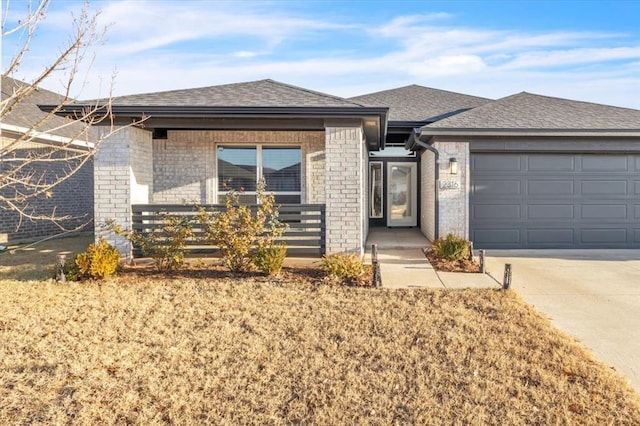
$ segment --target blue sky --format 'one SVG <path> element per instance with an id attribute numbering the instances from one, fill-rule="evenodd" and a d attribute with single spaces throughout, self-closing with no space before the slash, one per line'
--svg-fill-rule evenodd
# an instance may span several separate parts
<path id="1" fill-rule="evenodd" d="M 95 49 L 96 56 L 88 76 L 88 84 L 73 94 L 81 99 L 107 95 L 112 75 L 116 74 L 113 94 L 119 95 L 222 84 L 268 78 L 345 97 L 414 84 L 493 98 L 497 98 L 522 91 L 629 107 L 640 109 L 640 1 L 375 1 L 268 1 L 250 2 L 133 0 L 129 1 L 104 1 L 91 2 L 92 9 L 101 10 L 100 24 L 109 26 L 105 42 Z M 82 4 L 78 1 L 53 0 L 34 40 L 31 51 L 15 77 L 27 79 L 36 74 L 65 43 L 71 30 L 71 11 L 78 11 Z M 7 19 L 9 24 L 20 18 L 25 2 L 13 0 Z M 15 36 L 3 39 L 3 67 L 15 50 Z M 59 75 L 47 81 L 45 87 L 59 91 Z"/>

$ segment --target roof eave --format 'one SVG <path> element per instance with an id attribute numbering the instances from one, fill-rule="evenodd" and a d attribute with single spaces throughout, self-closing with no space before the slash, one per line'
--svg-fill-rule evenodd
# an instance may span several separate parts
<path id="1" fill-rule="evenodd" d="M 279 116 L 285 115 L 304 116 L 322 116 L 326 115 L 343 116 L 355 116 L 388 115 L 388 108 L 384 107 L 331 106 L 327 107 L 274 107 L 252 106 L 223 107 L 217 106 L 164 106 L 142 105 L 111 105 L 111 110 L 114 115 L 127 115 L 138 116 L 142 114 L 166 117 L 174 117 L 233 116 L 240 116 L 244 117 L 272 115 Z M 74 104 L 64 106 L 57 115 L 64 115 L 84 111 L 88 108 L 95 108 L 95 105 Z M 39 105 L 40 109 L 46 112 L 51 112 L 60 105 Z"/>
<path id="2" fill-rule="evenodd" d="M 532 137 L 546 136 L 547 137 L 636 137 L 640 137 L 640 129 L 539 129 L 483 129 L 479 128 L 473 129 L 445 128 L 438 128 L 422 127 L 420 130 L 420 136 L 421 140 L 425 140 L 435 136 L 497 136 Z"/>
<path id="3" fill-rule="evenodd" d="M 111 105 L 110 109 L 114 116 L 121 119 L 130 117 L 138 119 L 142 117 L 169 118 L 277 118 L 361 118 L 374 117 L 379 119 L 378 140 L 377 145 L 384 149 L 384 142 L 387 130 L 388 107 L 331 106 L 325 107 L 265 107 L 257 106 L 235 107 L 201 106 L 141 106 Z M 96 105 L 70 104 L 63 107 L 55 114 L 63 116 L 83 114 L 89 108 L 96 110 Z M 46 112 L 53 112 L 60 105 L 38 105 L 40 109 Z M 100 111 L 99 107 L 96 112 Z"/>

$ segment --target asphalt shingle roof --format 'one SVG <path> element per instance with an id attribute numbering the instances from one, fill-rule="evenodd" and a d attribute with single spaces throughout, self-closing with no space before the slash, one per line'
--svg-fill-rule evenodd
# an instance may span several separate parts
<path id="1" fill-rule="evenodd" d="M 480 106 L 490 102 L 490 99 L 463 94 L 416 85 L 407 86 L 349 98 L 349 100 L 362 103 L 369 106 L 385 106 L 390 108 L 389 121 L 407 121 L 422 122 L 433 121 L 445 116 Z"/>
<path id="2" fill-rule="evenodd" d="M 64 99 L 63 95 L 40 88 L 36 88 L 26 97 L 16 104 L 11 111 L 1 119 L 4 123 L 28 129 L 48 115 L 37 106 L 41 104 L 59 105 Z M 85 126 L 80 123 L 70 123 L 70 120 L 59 116 L 52 115 L 46 119 L 47 120 L 34 130 L 41 132 L 48 133 L 58 136 L 73 138 L 78 136 Z M 3 77 L 1 83 L 1 98 L 3 101 L 7 99 L 20 88 L 27 84 L 9 77 Z"/>
<path id="3" fill-rule="evenodd" d="M 427 125 L 424 129 L 460 129 L 469 130 L 473 129 L 556 130 L 640 130 L 640 110 L 630 109 L 586 102 L 570 100 L 522 92 L 517 94 L 505 97 L 463 113 Z"/>
<path id="4" fill-rule="evenodd" d="M 115 97 L 111 100 L 115 106 L 170 106 L 174 107 L 187 106 L 218 107 L 362 107 L 362 104 L 338 97 L 286 84 L 269 79 L 255 81 L 190 89 L 176 90 Z"/>

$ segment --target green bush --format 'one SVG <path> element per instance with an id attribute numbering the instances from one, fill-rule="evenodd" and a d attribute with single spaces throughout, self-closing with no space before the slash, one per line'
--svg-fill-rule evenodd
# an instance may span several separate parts
<path id="1" fill-rule="evenodd" d="M 127 239 L 135 246 L 140 248 L 144 256 L 151 257 L 158 271 L 165 272 L 179 269 L 183 266 L 187 243 L 188 239 L 194 236 L 193 229 L 193 225 L 189 217 L 179 216 L 161 212 L 162 220 L 162 226 L 149 233 L 141 233 L 134 231 L 127 231 L 112 221 L 108 221 L 106 225 L 108 229 L 121 236 Z"/>
<path id="2" fill-rule="evenodd" d="M 275 197 L 271 194 L 264 194 L 265 184 L 262 180 L 258 183 L 257 192 L 259 206 L 254 213 L 249 206 L 240 204 L 240 192 L 231 189 L 227 194 L 225 202 L 226 210 L 218 212 L 209 213 L 200 208 L 200 213 L 197 218 L 204 233 L 204 242 L 216 246 L 220 249 L 223 264 L 232 272 L 246 272 L 251 270 L 254 265 L 254 253 L 273 247 L 276 238 L 282 235 L 287 226 L 278 219 L 278 209 L 274 205 Z"/>
<path id="3" fill-rule="evenodd" d="M 469 248 L 470 244 L 468 240 L 450 233 L 447 236 L 434 241 L 432 248 L 435 254 L 440 258 L 452 261 L 455 261 L 469 257 Z"/>
<path id="4" fill-rule="evenodd" d="M 286 257 L 287 249 L 286 245 L 273 245 L 266 247 L 257 249 L 253 259 L 253 263 L 260 272 L 268 276 L 273 276 L 278 275 L 282 267 Z"/>
<path id="5" fill-rule="evenodd" d="M 106 279 L 114 275 L 119 265 L 121 259 L 118 250 L 114 247 L 107 243 L 104 239 L 100 238 L 97 244 L 90 244 L 86 251 L 77 255 L 74 259 L 75 267 L 69 266 L 67 271 L 65 271 L 65 276 L 70 280 L 78 280 L 83 278 Z"/>
<path id="6" fill-rule="evenodd" d="M 364 263 L 363 258 L 356 254 L 336 254 L 324 256 L 321 260 L 322 268 L 330 279 L 345 284 L 368 284 L 365 277 L 367 269 Z"/>

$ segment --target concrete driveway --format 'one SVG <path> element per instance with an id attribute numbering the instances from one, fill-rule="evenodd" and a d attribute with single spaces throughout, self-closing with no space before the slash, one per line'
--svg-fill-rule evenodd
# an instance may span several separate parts
<path id="1" fill-rule="evenodd" d="M 504 263 L 512 263 L 512 288 L 520 293 L 526 301 L 548 316 L 558 328 L 573 336 L 588 348 L 601 360 L 615 368 L 640 393 L 640 250 L 487 250 L 487 271 L 502 283 Z"/>

